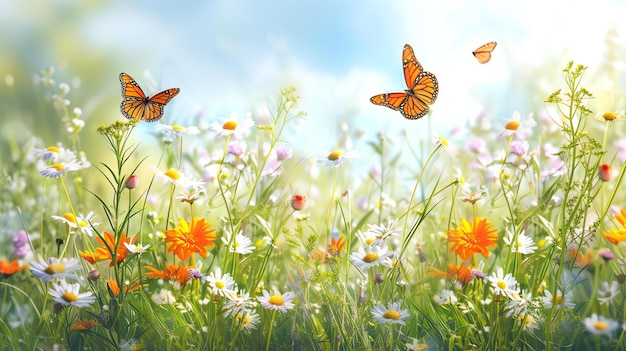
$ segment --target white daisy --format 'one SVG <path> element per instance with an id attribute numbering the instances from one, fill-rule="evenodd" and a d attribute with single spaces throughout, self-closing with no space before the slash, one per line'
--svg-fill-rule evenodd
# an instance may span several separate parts
<path id="1" fill-rule="evenodd" d="M 174 169 L 170 169 L 166 171 L 161 171 L 159 168 L 153 167 L 155 174 L 155 179 L 160 181 L 164 184 L 169 183 L 173 185 L 179 185 L 184 187 L 188 184 L 188 180 L 185 176 L 183 172 Z"/>
<path id="2" fill-rule="evenodd" d="M 389 303 L 387 307 L 383 306 L 379 301 L 372 309 L 371 312 L 374 316 L 374 319 L 380 323 L 385 323 L 395 324 L 406 325 L 406 319 L 408 319 L 410 315 L 407 309 L 401 309 L 401 301 L 399 302 L 393 302 Z"/>
<path id="3" fill-rule="evenodd" d="M 602 288 L 598 289 L 598 299 L 601 304 L 606 304 L 614 300 L 616 296 L 620 293 L 618 281 L 612 281 L 610 285 L 606 280 L 602 284 Z"/>
<path id="4" fill-rule="evenodd" d="M 350 260 L 358 269 L 365 271 L 372 267 L 378 266 L 383 262 L 385 258 L 391 254 L 388 252 L 386 247 L 369 246 L 365 248 L 361 247 L 358 252 L 351 253 Z"/>
<path id="5" fill-rule="evenodd" d="M 368 232 L 371 232 L 378 239 L 382 241 L 390 237 L 398 234 L 402 231 L 403 227 L 399 225 L 399 221 L 396 219 L 390 220 L 389 219 L 386 225 L 376 225 L 368 224 Z"/>
<path id="6" fill-rule="evenodd" d="M 154 293 L 151 297 L 152 301 L 157 305 L 172 304 L 176 303 L 176 299 L 171 291 L 163 288 L 164 289 L 161 289 L 159 293 Z"/>
<path id="7" fill-rule="evenodd" d="M 252 253 L 255 248 L 254 244 L 252 243 L 250 238 L 244 235 L 242 231 L 239 232 L 233 240 L 232 235 L 229 231 L 225 231 L 225 235 L 220 239 L 229 247 L 229 251 L 244 255 L 247 254 Z"/>
<path id="8" fill-rule="evenodd" d="M 124 242 L 124 244 L 127 249 L 130 253 L 138 254 L 140 255 L 146 252 L 151 246 L 150 244 L 144 245 L 137 243 L 138 244 L 133 244 L 126 242 Z"/>
<path id="9" fill-rule="evenodd" d="M 618 322 L 609 318 L 606 318 L 602 316 L 599 316 L 594 312 L 591 317 L 584 318 L 584 324 L 588 332 L 589 332 L 595 335 L 605 335 L 610 337 L 612 334 L 619 326 Z"/>
<path id="10" fill-rule="evenodd" d="M 51 160 L 56 162 L 65 160 L 66 161 L 70 161 L 76 159 L 76 155 L 73 151 L 66 149 L 59 145 L 60 146 L 51 146 L 44 149 L 34 149 L 32 152 L 33 155 L 37 157 L 41 157 L 43 161 L 49 161 Z"/>
<path id="11" fill-rule="evenodd" d="M 38 259 L 39 262 L 31 262 L 29 267 L 33 273 L 35 275 L 45 282 L 54 279 L 59 279 L 63 278 L 76 279 L 75 275 L 72 272 L 82 269 L 82 266 L 76 258 L 63 258 L 60 262 L 57 258 L 51 257 L 44 259 L 41 255 Z"/>
<path id="12" fill-rule="evenodd" d="M 50 178 L 57 178 L 63 175 L 68 172 L 75 171 L 79 170 L 86 167 L 82 163 L 76 160 L 73 160 L 69 162 L 63 162 L 57 163 L 50 165 L 45 168 L 40 170 L 39 173 L 44 176 Z"/>
<path id="13" fill-rule="evenodd" d="M 295 304 L 293 302 L 295 295 L 293 292 L 289 291 L 282 294 L 275 289 L 274 288 L 272 296 L 267 290 L 262 290 L 263 296 L 257 298 L 262 307 L 271 310 L 276 310 L 285 313 L 289 310 L 294 308 Z"/>
<path id="14" fill-rule="evenodd" d="M 506 119 L 502 119 L 503 128 L 504 128 L 500 135 L 505 136 L 509 136 L 515 134 L 524 136 L 525 134 L 530 132 L 530 129 L 537 125 L 532 113 L 528 114 L 525 120 L 521 122 L 521 115 L 516 111 L 514 111 L 511 118 Z"/>
<path id="15" fill-rule="evenodd" d="M 338 167 L 346 160 L 355 159 L 353 158 L 358 158 L 358 153 L 354 150 L 346 152 L 336 150 L 331 152 L 330 152 L 325 156 L 318 158 L 317 162 L 321 163 L 325 163 L 328 168 Z"/>
<path id="16" fill-rule="evenodd" d="M 618 111 L 610 112 L 612 111 L 604 112 L 597 112 L 594 116 L 595 119 L 600 121 L 604 121 L 611 122 L 619 120 L 626 120 L 626 111 L 622 110 Z"/>
<path id="17" fill-rule="evenodd" d="M 441 305 L 448 304 L 454 305 L 458 302 L 458 298 L 455 296 L 454 291 L 446 289 L 443 289 L 442 291 L 434 296 L 434 300 L 437 304 Z"/>
<path id="18" fill-rule="evenodd" d="M 235 291 L 230 291 L 225 295 L 227 299 L 225 300 L 224 305 L 224 317 L 234 316 L 239 313 L 254 309 L 257 305 L 255 300 L 251 299 L 249 292 L 245 291 L 241 291 L 238 293 Z"/>
<path id="19" fill-rule="evenodd" d="M 497 272 L 492 272 L 492 275 L 488 279 L 496 295 L 499 295 L 511 297 L 514 294 L 518 294 L 517 287 L 517 282 L 511 273 L 504 274 L 502 267 L 499 267 Z"/>
<path id="20" fill-rule="evenodd" d="M 209 125 L 209 129 L 217 132 L 217 136 L 225 136 L 232 135 L 233 138 L 238 140 L 242 139 L 246 137 L 250 134 L 250 130 L 255 124 L 251 117 L 251 113 L 247 113 L 243 119 L 239 122 L 239 117 L 236 112 L 232 112 L 229 118 L 219 118 L 218 121 Z"/>
<path id="21" fill-rule="evenodd" d="M 507 303 L 505 307 L 506 317 L 515 317 L 521 314 L 525 314 L 527 310 L 527 307 L 531 304 L 532 300 L 530 293 L 526 289 L 519 294 L 512 294 L 510 297 L 512 298 Z"/>
<path id="22" fill-rule="evenodd" d="M 66 224 L 72 229 L 69 233 L 74 234 L 77 227 L 81 233 L 89 235 L 90 237 L 93 236 L 93 232 L 95 227 L 102 223 L 98 222 L 94 224 L 95 215 L 93 211 L 91 211 L 86 216 L 81 213 L 80 212 L 78 217 L 76 217 L 71 213 L 67 213 L 63 216 L 50 216 L 55 220 Z"/>
<path id="23" fill-rule="evenodd" d="M 208 276 L 204 277 L 208 283 L 211 294 L 216 295 L 226 296 L 233 293 L 236 288 L 236 283 L 229 273 L 222 274 L 221 268 L 217 267 L 215 271 L 210 273 Z"/>
<path id="24" fill-rule="evenodd" d="M 256 311 L 252 310 L 245 310 L 247 311 L 242 311 L 236 314 L 234 317 L 237 321 L 237 323 L 241 323 L 241 326 L 245 332 L 249 333 L 251 331 L 255 329 L 260 321 L 260 316 Z"/>
<path id="25" fill-rule="evenodd" d="M 530 254 L 534 253 L 537 249 L 537 247 L 532 239 L 523 231 L 517 235 L 517 239 L 515 243 L 514 240 L 515 235 L 513 232 L 507 231 L 507 235 L 504 239 L 505 243 L 506 243 L 511 247 L 511 251 L 523 254 Z"/>
<path id="26" fill-rule="evenodd" d="M 573 294 L 569 290 L 564 296 L 561 291 L 556 292 L 558 293 L 554 297 L 549 290 L 545 289 L 544 292 L 545 296 L 542 298 L 544 307 L 548 308 L 552 308 L 553 304 L 558 305 L 555 307 L 559 308 L 563 307 L 564 308 L 573 308 L 577 305 L 571 302 Z"/>
<path id="27" fill-rule="evenodd" d="M 65 280 L 61 280 L 58 282 L 52 282 L 53 287 L 49 290 L 49 294 L 53 297 L 55 302 L 59 303 L 65 306 L 75 306 L 80 308 L 89 306 L 95 301 L 96 297 L 91 292 L 79 293 L 80 288 L 80 284 L 76 283 L 72 284 L 68 284 Z"/>
<path id="28" fill-rule="evenodd" d="M 176 136 L 187 135 L 195 135 L 201 133 L 197 126 L 193 126 L 185 127 L 177 125 L 168 125 L 159 123 L 156 127 L 157 132 L 159 132 L 164 135 L 164 142 L 172 142 Z"/>
<path id="29" fill-rule="evenodd" d="M 419 351 L 424 351 L 428 350 L 428 344 L 423 344 L 419 342 L 420 341 L 416 339 L 412 339 L 412 343 L 406 343 L 405 346 L 408 349 L 406 350 Z"/>

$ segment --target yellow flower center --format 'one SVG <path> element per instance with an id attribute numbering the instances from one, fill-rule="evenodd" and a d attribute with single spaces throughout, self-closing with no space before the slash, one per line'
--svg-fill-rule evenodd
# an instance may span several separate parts
<path id="1" fill-rule="evenodd" d="M 556 304 L 561 304 L 563 299 L 563 296 L 560 294 L 556 296 L 551 299 L 551 301 L 554 301 L 556 299 L 555 305 Z"/>
<path id="2" fill-rule="evenodd" d="M 228 130 L 236 130 L 238 123 L 234 121 L 227 121 L 227 122 L 223 124 L 223 129 Z"/>
<path id="3" fill-rule="evenodd" d="M 610 291 L 609 291 L 605 293 L 604 296 L 604 297 L 608 298 L 612 296 L 612 292 Z"/>
<path id="4" fill-rule="evenodd" d="M 63 217 L 69 222 L 76 224 L 76 217 L 71 213 L 66 213 Z"/>
<path id="5" fill-rule="evenodd" d="M 605 112 L 602 117 L 607 121 L 612 121 L 616 119 L 617 117 L 615 113 L 611 112 Z"/>
<path id="6" fill-rule="evenodd" d="M 60 153 L 60 149 L 56 146 L 51 146 L 47 148 L 46 151 L 51 152 Z"/>
<path id="7" fill-rule="evenodd" d="M 379 257 L 380 256 L 376 253 L 372 252 L 365 254 L 362 259 L 363 261 L 367 263 L 371 263 L 377 261 Z"/>
<path id="8" fill-rule="evenodd" d="M 441 146 L 448 147 L 449 143 L 447 139 L 443 137 L 439 136 L 438 138 L 439 142 L 443 145 Z"/>
<path id="9" fill-rule="evenodd" d="M 62 171 L 64 170 L 64 166 L 62 164 L 58 163 L 56 164 L 54 164 L 49 167 L 56 169 L 58 171 Z"/>
<path id="10" fill-rule="evenodd" d="M 177 180 L 180 179 L 180 173 L 177 171 L 173 169 L 170 169 L 163 174 L 173 180 Z"/>
<path id="11" fill-rule="evenodd" d="M 250 318 L 248 314 L 246 314 L 243 319 L 243 322 L 241 322 L 245 325 L 249 323 L 250 322 Z"/>
<path id="12" fill-rule="evenodd" d="M 339 151 L 333 151 L 329 153 L 327 157 L 329 159 L 327 160 L 335 161 L 339 159 L 340 157 L 344 155 L 343 152 Z"/>
<path id="13" fill-rule="evenodd" d="M 498 288 L 503 289 L 505 289 L 507 286 L 506 282 L 503 281 L 501 280 L 497 282 L 497 284 Z"/>
<path id="14" fill-rule="evenodd" d="M 374 242 L 374 239 L 370 238 L 368 238 L 365 240 L 365 244 L 369 246 Z"/>
<path id="15" fill-rule="evenodd" d="M 520 123 L 516 121 L 510 121 L 505 125 L 505 129 L 510 130 L 516 130 L 520 127 Z"/>
<path id="16" fill-rule="evenodd" d="M 75 294 L 71 292 L 65 292 L 62 296 L 63 299 L 68 302 L 74 302 L 78 300 L 78 296 Z"/>
<path id="17" fill-rule="evenodd" d="M 184 127 L 177 125 L 172 125 L 171 127 L 173 131 L 184 131 Z"/>
<path id="18" fill-rule="evenodd" d="M 51 275 L 65 272 L 65 267 L 63 264 L 59 263 L 53 263 L 49 265 L 48 266 L 44 271 L 46 273 Z"/>
<path id="19" fill-rule="evenodd" d="M 602 321 L 599 321 L 594 324 L 594 328 L 597 330 L 606 330 L 608 326 L 606 322 Z"/>
<path id="20" fill-rule="evenodd" d="M 284 300 L 282 296 L 278 295 L 274 295 L 269 298 L 268 301 L 270 303 L 277 306 L 280 306 L 284 304 Z"/>
<path id="21" fill-rule="evenodd" d="M 383 315 L 383 316 L 385 319 L 389 319 L 398 320 L 400 316 L 399 312 L 398 312 L 394 310 L 387 310 Z"/>
<path id="22" fill-rule="evenodd" d="M 225 285 L 222 281 L 217 281 L 215 284 L 216 288 L 221 289 L 222 289 L 226 286 Z"/>

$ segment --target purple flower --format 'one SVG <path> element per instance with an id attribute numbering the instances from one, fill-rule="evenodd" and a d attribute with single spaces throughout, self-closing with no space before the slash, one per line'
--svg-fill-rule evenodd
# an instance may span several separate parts
<path id="1" fill-rule="evenodd" d="M 281 161 L 292 157 L 292 149 L 285 145 L 280 145 L 275 148 L 277 160 Z"/>
<path id="2" fill-rule="evenodd" d="M 518 157 L 522 157 L 528 152 L 529 146 L 528 142 L 524 141 L 514 141 L 513 143 L 512 141 L 510 148 L 510 152 L 518 156 Z"/>

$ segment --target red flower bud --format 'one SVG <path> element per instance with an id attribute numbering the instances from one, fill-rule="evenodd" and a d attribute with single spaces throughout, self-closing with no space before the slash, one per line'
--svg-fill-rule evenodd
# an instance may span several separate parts
<path id="1" fill-rule="evenodd" d="M 612 176 L 612 166 L 608 164 L 601 164 L 598 169 L 598 175 L 601 180 L 606 182 L 607 181 L 611 180 Z"/>
<path id="2" fill-rule="evenodd" d="M 127 180 L 125 184 L 125 187 L 129 189 L 133 189 L 137 187 L 139 185 L 139 181 L 138 176 L 133 174 Z"/>
<path id="3" fill-rule="evenodd" d="M 291 201 L 291 205 L 294 210 L 299 211 L 305 208 L 306 206 L 307 201 L 307 197 L 303 195 L 299 194 L 294 194 Z"/>

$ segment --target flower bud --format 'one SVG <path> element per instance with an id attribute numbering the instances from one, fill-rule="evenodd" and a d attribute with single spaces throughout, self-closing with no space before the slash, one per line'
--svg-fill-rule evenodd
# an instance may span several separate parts
<path id="1" fill-rule="evenodd" d="M 133 189 L 137 187 L 139 185 L 139 181 L 138 176 L 133 174 L 127 180 L 125 184 L 125 187 L 128 189 Z"/>
<path id="2" fill-rule="evenodd" d="M 303 195 L 299 194 L 294 194 L 291 201 L 291 205 L 294 210 L 299 211 L 305 208 L 307 203 L 307 197 Z"/>
<path id="3" fill-rule="evenodd" d="M 100 278 L 101 274 L 98 270 L 94 269 L 88 273 L 88 278 L 93 281 L 97 281 Z"/>
<path id="4" fill-rule="evenodd" d="M 605 182 L 611 180 L 612 176 L 612 166 L 608 164 L 601 164 L 598 169 L 598 175 L 601 180 Z"/>

